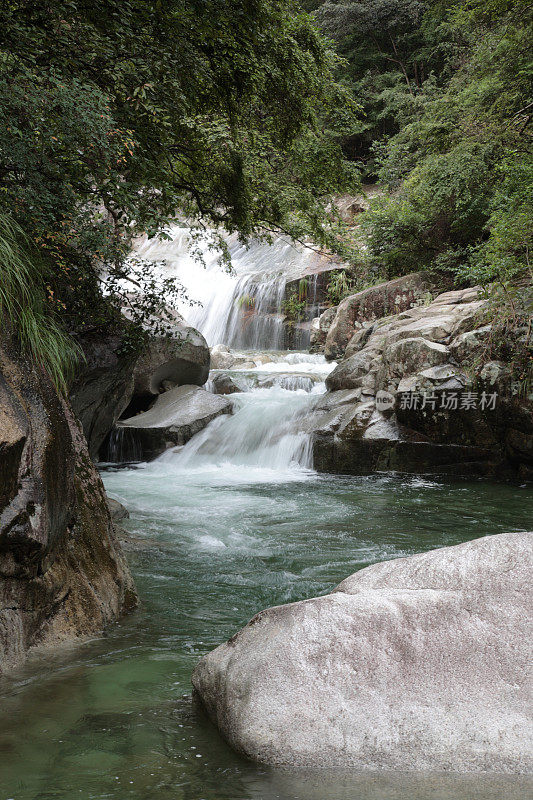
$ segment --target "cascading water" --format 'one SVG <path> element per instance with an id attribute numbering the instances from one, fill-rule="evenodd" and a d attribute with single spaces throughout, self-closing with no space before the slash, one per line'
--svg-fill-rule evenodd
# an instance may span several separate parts
<path id="1" fill-rule="evenodd" d="M 226 239 L 233 269 L 231 273 L 220 264 L 220 253 L 209 248 L 208 242 L 195 242 L 196 248 L 200 247 L 205 269 L 191 253 L 191 233 L 188 228 L 175 226 L 165 240 L 144 240 L 137 245 L 136 256 L 158 262 L 165 277 L 174 277 L 185 287 L 188 298 L 197 305 L 184 304 L 178 311 L 204 335 L 209 345 L 221 344 L 251 352 L 266 348 L 270 351 L 281 351 L 284 343 L 283 306 L 287 283 L 307 274 L 305 290 L 310 315 L 317 312 L 317 275 L 312 273 L 314 254 L 310 249 L 279 236 L 270 244 L 255 242 L 246 247 L 233 235 Z M 168 469 L 215 468 L 224 463 L 226 467 L 283 470 L 311 467 L 310 439 L 298 423 L 310 401 L 310 392 L 326 391 L 322 382 L 334 365 L 327 365 L 323 357 L 300 353 L 271 354 L 266 363 L 234 378 L 243 391 L 233 395 L 235 415 L 216 420 L 179 452 L 172 451 L 162 457 Z M 216 392 L 214 383 L 210 380 L 205 388 Z"/>
<path id="2" fill-rule="evenodd" d="M 135 462 L 142 460 L 142 449 L 132 430 L 126 427 L 115 427 L 110 433 L 106 448 L 106 461 L 118 463 L 123 463 L 128 461 Z"/>
<path id="3" fill-rule="evenodd" d="M 212 250 L 206 242 L 198 244 L 206 267 L 201 266 L 191 253 L 191 233 L 188 227 L 172 227 L 169 240 L 143 240 L 136 246 L 136 256 L 163 263 L 162 269 L 165 277 L 175 276 L 186 289 L 188 298 L 197 305 L 184 304 L 179 310 L 190 324 L 202 332 L 210 346 L 221 343 L 234 348 L 251 349 L 268 348 L 282 350 L 284 333 L 282 307 L 287 283 L 300 277 L 310 269 L 315 255 L 311 250 L 280 236 L 270 244 L 255 242 L 245 247 L 235 235 L 228 236 L 227 243 L 233 269 L 231 273 L 220 264 L 220 253 Z M 316 274 L 308 277 L 309 313 L 316 314 Z"/>
<path id="4" fill-rule="evenodd" d="M 297 353 L 278 354 L 278 360 L 247 371 L 247 378 L 258 381 L 246 391 L 232 394 L 233 414 L 218 417 L 184 446 L 167 452 L 147 468 L 175 473 L 195 473 L 206 481 L 223 479 L 248 483 L 253 482 L 299 480 L 305 472 L 309 473 L 312 467 L 311 440 L 305 424 L 306 414 L 316 395 L 325 391 L 324 378 L 333 367 L 323 357 Z M 269 386 L 261 385 L 264 380 L 271 382 Z"/>

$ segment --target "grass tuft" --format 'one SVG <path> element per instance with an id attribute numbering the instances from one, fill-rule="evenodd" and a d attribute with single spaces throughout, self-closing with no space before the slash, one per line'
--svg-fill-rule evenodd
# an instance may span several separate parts
<path id="1" fill-rule="evenodd" d="M 8 322 L 23 352 L 29 356 L 33 362 L 46 370 L 56 387 L 61 393 L 66 394 L 68 377 L 72 372 L 80 356 L 79 348 L 61 328 L 58 323 L 46 308 L 42 283 L 42 269 L 37 264 L 37 259 L 32 259 L 26 238 L 19 226 L 4 213 L 0 213 L 0 313 Z"/>

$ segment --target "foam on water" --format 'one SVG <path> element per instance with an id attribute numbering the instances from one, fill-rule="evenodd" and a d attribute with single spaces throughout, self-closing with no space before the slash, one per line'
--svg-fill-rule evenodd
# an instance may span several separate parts
<path id="1" fill-rule="evenodd" d="M 310 437 L 294 423 L 305 413 L 310 401 L 309 393 L 303 390 L 292 391 L 276 386 L 267 389 L 259 388 L 249 392 L 232 395 L 234 410 L 233 415 L 224 415 L 214 420 L 183 447 L 168 451 L 146 469 L 170 475 L 187 473 L 187 480 L 196 479 L 214 481 L 219 476 L 226 482 L 266 482 L 271 483 L 299 480 L 312 473 L 312 459 Z"/>
<path id="2" fill-rule="evenodd" d="M 170 449 L 153 462 L 144 467 L 147 474 L 158 475 L 166 481 L 178 476 L 182 481 L 210 485 L 234 483 L 277 483 L 310 479 L 313 475 L 311 437 L 301 423 L 314 400 L 314 396 L 325 391 L 325 385 L 321 380 L 333 367 L 321 356 L 311 357 L 307 354 L 292 353 L 278 355 L 282 360 L 263 365 L 247 372 L 255 372 L 265 376 L 272 372 L 273 386 L 252 388 L 248 391 L 232 394 L 233 414 L 217 417 L 202 431 L 194 436 L 185 446 Z M 305 375 L 310 369 L 316 381 Z M 288 375 L 282 375 L 292 368 L 294 372 Z"/>

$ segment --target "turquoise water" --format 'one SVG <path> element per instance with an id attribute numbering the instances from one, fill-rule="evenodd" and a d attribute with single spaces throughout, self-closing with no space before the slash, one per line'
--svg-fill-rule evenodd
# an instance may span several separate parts
<path id="1" fill-rule="evenodd" d="M 96 640 L 39 658 L 0 683 L 0 800 L 70 800 L 74 798 L 153 800 L 490 800 L 524 800 L 532 790 L 524 779 L 471 776 L 300 774 L 255 766 L 234 755 L 190 698 L 190 673 L 200 657 L 232 634 L 261 608 L 326 592 L 350 573 L 371 563 L 503 531 L 528 529 L 533 513 L 533 495 L 527 488 L 478 482 L 468 484 L 379 476 L 368 478 L 319 477 L 307 469 L 262 469 L 249 466 L 203 465 L 185 470 L 163 460 L 143 468 L 106 471 L 103 476 L 109 494 L 130 508 L 128 554 L 141 599 L 140 609 Z"/>

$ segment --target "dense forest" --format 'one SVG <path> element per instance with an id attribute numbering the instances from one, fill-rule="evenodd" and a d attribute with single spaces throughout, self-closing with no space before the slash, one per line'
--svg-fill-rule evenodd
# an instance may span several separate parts
<path id="1" fill-rule="evenodd" d="M 440 2 L 373 0 L 297 4 L 286 0 L 192 0 L 186 3 L 107 2 L 71 0 L 38 3 L 13 0 L 2 4 L 0 34 L 0 210 L 3 263 L 0 302 L 25 346 L 60 379 L 63 371 L 77 356 L 66 334 L 88 325 L 113 325 L 124 302 L 125 263 L 133 237 L 142 231 L 154 236 L 179 215 L 195 222 L 198 232 L 225 250 L 220 231 L 238 231 L 244 240 L 281 230 L 339 252 L 351 265 L 338 282 L 341 292 L 423 268 L 442 272 L 462 285 L 487 284 L 512 316 L 531 312 L 530 263 L 533 229 L 531 6 L 524 0 L 444 0 Z M 358 192 L 361 184 L 378 183 L 382 190 L 355 234 L 331 210 L 331 195 Z M 146 263 L 139 261 L 126 273 L 145 289 L 131 316 L 139 322 L 163 303 Z M 164 293 L 167 304 L 180 287 L 169 284 Z"/>

